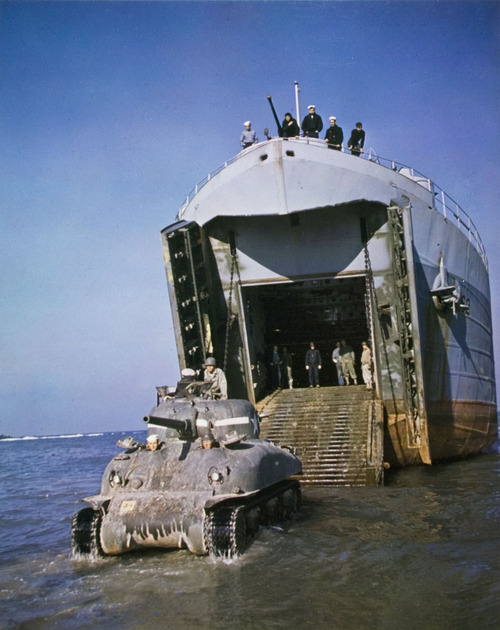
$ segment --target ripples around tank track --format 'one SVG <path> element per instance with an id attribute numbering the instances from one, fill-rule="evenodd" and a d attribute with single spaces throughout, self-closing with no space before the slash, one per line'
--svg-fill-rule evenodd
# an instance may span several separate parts
<path id="1" fill-rule="evenodd" d="M 125 630 L 187 629 L 332 628 L 343 630 L 395 630 L 497 628 L 500 609 L 500 567 L 498 545 L 500 518 L 499 452 L 473 459 L 434 467 L 409 469 L 392 473 L 382 488 L 305 489 L 301 514 L 284 528 L 263 528 L 245 555 L 230 561 L 194 556 L 187 551 L 149 552 L 87 562 L 70 558 L 69 537 L 71 518 L 81 505 L 80 499 L 97 491 L 106 462 L 116 453 L 115 442 L 122 434 L 57 440 L 1 443 L 0 497 L 2 508 L 0 519 L 0 630 L 53 628 Z"/>

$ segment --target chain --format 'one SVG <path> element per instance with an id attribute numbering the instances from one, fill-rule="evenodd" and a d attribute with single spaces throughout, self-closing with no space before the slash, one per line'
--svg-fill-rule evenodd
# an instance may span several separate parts
<path id="1" fill-rule="evenodd" d="M 372 304 L 372 298 L 371 300 L 372 293 L 375 297 L 376 295 L 373 282 L 373 273 L 370 260 L 367 240 L 364 244 L 365 270 L 365 307 L 366 319 L 369 333 L 371 337 L 370 341 L 372 341 L 374 336 L 372 327 L 373 323 Z M 373 349 L 372 350 L 370 364 L 370 371 L 372 375 L 372 401 L 375 400 L 374 374 Z M 372 407 L 374 413 L 374 404 Z"/>
<path id="2" fill-rule="evenodd" d="M 232 310 L 232 304 L 234 280 L 234 275 L 235 269 L 237 274 L 239 284 L 241 285 L 241 279 L 236 250 L 231 252 L 231 267 L 230 282 L 228 302 L 227 311 L 228 311 L 227 316 L 224 353 L 223 366 L 223 371 L 226 372 L 228 363 L 229 341 L 231 325 L 234 318 Z"/>

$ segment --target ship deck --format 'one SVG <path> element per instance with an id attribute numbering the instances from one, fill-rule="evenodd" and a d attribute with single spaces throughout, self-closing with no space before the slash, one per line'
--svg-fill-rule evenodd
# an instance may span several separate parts
<path id="1" fill-rule="evenodd" d="M 330 150 L 323 140 L 308 138 L 274 138 L 254 145 L 242 151 L 212 171 L 191 190 L 178 212 L 178 220 L 195 220 L 200 226 L 216 216 L 235 213 L 234 199 L 238 199 L 237 214 L 244 215 L 289 213 L 314 208 L 337 205 L 359 199 L 382 202 L 388 205 L 398 193 L 408 193 L 424 200 L 428 206 L 467 237 L 479 254 L 487 268 L 486 253 L 478 231 L 469 215 L 441 188 L 431 179 L 410 166 L 405 165 L 395 160 L 378 156 L 371 149 L 368 154 L 357 157 L 346 152 Z M 332 167 L 336 169 L 335 186 L 328 188 L 323 184 L 329 179 Z M 226 207 L 218 194 L 223 190 L 228 202 Z M 266 192 L 274 188 L 278 193 L 271 199 Z M 210 203 L 215 198 L 216 204 Z M 312 162 L 314 169 L 309 168 Z"/>

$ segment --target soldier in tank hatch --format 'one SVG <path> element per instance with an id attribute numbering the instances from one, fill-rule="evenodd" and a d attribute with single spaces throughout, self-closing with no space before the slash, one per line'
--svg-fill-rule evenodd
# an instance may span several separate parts
<path id="1" fill-rule="evenodd" d="M 308 108 L 309 113 L 304 118 L 302 124 L 302 129 L 305 137 L 318 138 L 319 134 L 323 127 L 323 123 L 321 117 L 316 113 L 315 109 L 315 105 L 310 105 Z"/>
<path id="2" fill-rule="evenodd" d="M 218 368 L 214 357 L 208 357 L 205 362 L 204 381 L 212 384 L 210 391 L 210 395 L 217 399 L 227 400 L 228 397 L 227 392 L 227 382 L 226 377 L 222 369 Z"/>
<path id="3" fill-rule="evenodd" d="M 207 430 L 202 437 L 202 448 L 205 450 L 209 450 L 213 448 L 214 446 L 215 440 L 214 436 L 210 430 Z"/>
<path id="4" fill-rule="evenodd" d="M 155 451 L 159 448 L 159 436 L 156 434 L 152 434 L 147 437 L 147 439 L 146 446 L 148 450 Z"/>

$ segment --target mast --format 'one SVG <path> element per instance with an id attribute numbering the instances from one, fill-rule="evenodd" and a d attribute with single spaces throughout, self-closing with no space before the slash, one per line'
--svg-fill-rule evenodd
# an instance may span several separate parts
<path id="1" fill-rule="evenodd" d="M 300 128 L 300 121 L 299 100 L 299 95 L 300 89 L 299 84 L 296 80 L 295 83 L 295 90 L 296 110 L 296 119 L 299 126 Z"/>

